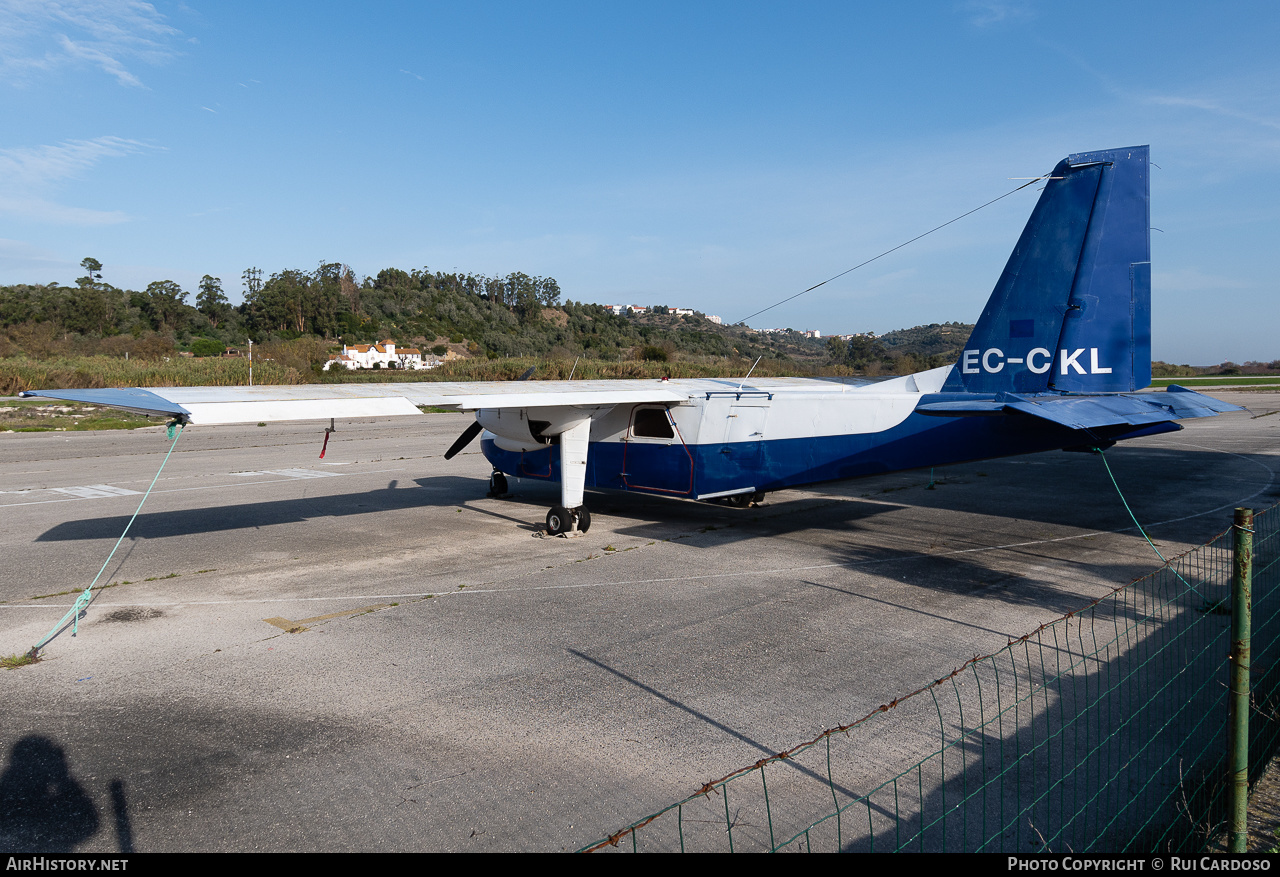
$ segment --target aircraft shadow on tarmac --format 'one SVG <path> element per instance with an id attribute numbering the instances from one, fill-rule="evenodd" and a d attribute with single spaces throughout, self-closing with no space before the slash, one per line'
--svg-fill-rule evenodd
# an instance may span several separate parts
<path id="1" fill-rule="evenodd" d="M 1224 663 L 1231 646 L 1228 615 L 1204 612 L 1201 597 L 1183 592 L 1170 575 L 1136 584 L 1135 593 L 1081 612 L 1065 622 L 964 666 L 956 675 L 874 711 L 852 732 L 770 764 L 767 789 L 756 775 L 683 805 L 680 844 L 695 851 L 726 850 L 724 800 L 734 801 L 734 849 L 754 851 L 799 832 L 789 849 L 867 851 L 893 850 L 1052 853 L 1123 849 L 1200 850 L 1209 832 L 1225 823 L 1226 723 L 1204 717 L 1225 714 Z M 573 656 L 763 752 L 764 745 L 649 684 L 581 651 L 568 649 Z M 1255 680 L 1255 744 L 1276 737 L 1280 675 L 1270 672 Z M 642 842 L 674 844 L 676 816 L 669 812 L 637 835 Z M 1275 667 L 1280 638 L 1260 632 L 1259 667 Z M 1271 593 L 1254 606 L 1257 618 L 1280 619 L 1280 596 Z M 831 812 L 832 804 L 844 809 L 843 820 L 804 826 Z M 855 713 L 818 718 L 828 727 L 860 717 Z"/>
<path id="2" fill-rule="evenodd" d="M 1219 794 L 1226 726 L 1202 718 L 1219 709 L 1221 662 L 1229 646 L 1226 617 L 1211 617 L 1212 629 L 1195 636 L 1194 656 L 1173 662 L 1180 678 L 1168 691 L 1170 662 L 1159 655 L 1169 642 L 1203 617 L 1196 611 L 1174 611 L 1159 619 L 1145 618 L 1142 633 L 1118 640 L 1110 609 L 1104 606 L 1095 625 L 1083 614 L 1068 638 L 1049 635 L 967 666 L 952 685 L 946 678 L 928 693 L 897 700 L 845 734 L 832 735 L 829 742 L 770 764 L 767 791 L 755 775 L 731 784 L 728 794 L 741 818 L 732 832 L 736 850 L 759 851 L 800 831 L 790 850 L 877 852 L 894 850 L 1056 853 L 1094 849 L 1154 849 L 1182 843 L 1195 850 L 1207 826 L 1223 824 L 1225 796 Z M 721 792 L 684 804 L 681 842 L 693 851 L 727 849 Z M 585 654 L 572 654 L 762 750 L 760 744 Z M 659 820 L 638 835 L 641 841 L 674 843 L 675 827 Z M 831 819 L 804 832 L 805 825 L 831 812 L 833 803 L 845 809 L 840 827 Z M 828 728 L 858 715 L 820 717 Z M 1275 679 L 1259 699 L 1274 704 Z M 1203 651 L 1206 639 L 1218 646 Z"/>
<path id="3" fill-rule="evenodd" d="M 1046 453 L 938 468 L 934 471 L 935 489 L 928 489 L 930 470 L 908 471 L 805 488 L 811 496 L 786 503 L 767 494 L 762 506 L 747 510 L 655 497 L 640 500 L 614 493 L 618 500 L 604 503 L 593 497 L 592 508 L 607 513 L 610 505 L 644 522 L 618 531 L 630 535 L 652 538 L 665 521 L 681 517 L 692 523 L 700 516 L 739 525 L 743 537 L 808 529 L 838 529 L 875 514 L 907 508 L 978 515 L 990 519 L 1009 519 L 1095 532 L 1132 529 L 1133 524 L 1099 457 L 1066 451 Z M 1166 538 L 1195 542 L 1205 541 L 1230 524 L 1230 506 L 1251 496 L 1247 503 L 1260 509 L 1280 500 L 1280 482 L 1274 478 L 1266 456 L 1150 448 L 1117 448 L 1107 452 L 1107 460 L 1125 496 L 1143 524 L 1178 523 L 1159 532 Z M 1040 533 L 1040 537 L 1069 536 L 1069 529 Z M 743 529 L 743 522 L 760 525 Z"/>
<path id="4" fill-rule="evenodd" d="M 641 538 L 670 538 L 672 530 L 718 531 L 717 542 L 810 530 L 848 530 L 870 517 L 909 508 L 964 513 L 1094 531 L 1124 530 L 1133 526 L 1100 460 L 1090 455 L 1054 452 L 936 469 L 936 489 L 926 490 L 928 471 L 905 472 L 831 484 L 824 498 L 823 487 L 809 488 L 810 496 L 784 501 L 767 496 L 762 507 L 741 509 L 660 496 L 591 491 L 588 504 L 597 515 L 622 517 L 616 532 Z M 1140 520 L 1147 524 L 1198 515 L 1264 489 L 1250 501 L 1260 509 L 1280 498 L 1280 490 L 1264 457 L 1156 448 L 1118 448 L 1108 452 L 1108 461 Z M 323 519 L 338 519 L 387 511 L 471 504 L 482 497 L 483 483 L 467 477 L 437 476 L 415 479 L 418 489 L 400 488 L 394 481 L 381 490 L 142 513 L 130 530 L 130 538 L 143 539 L 258 528 Z M 478 510 L 528 524 L 524 529 L 538 529 L 545 506 L 553 500 L 558 485 L 522 480 L 514 483 L 505 503 Z M 61 522 L 37 537 L 37 543 L 116 538 L 128 522 L 128 514 Z M 1229 511 L 1204 516 L 1158 535 L 1201 542 L 1228 524 Z"/>
<path id="5" fill-rule="evenodd" d="M 923 553 L 884 549 L 871 551 L 837 552 L 832 560 L 861 575 L 891 580 L 896 587 L 889 592 L 876 588 L 860 588 L 856 583 L 834 584 L 805 580 L 806 584 L 861 600 L 879 603 L 911 615 L 932 615 L 949 623 L 966 624 L 942 603 L 931 611 L 930 602 L 942 595 L 1028 607 L 1059 615 L 1079 610 L 1106 589 L 1123 586 L 1156 570 L 1161 564 L 1154 554 L 1146 561 L 1091 563 L 1075 560 L 1049 559 L 1053 566 L 1039 574 L 1014 571 L 989 563 L 996 556 L 990 553 L 966 556 L 933 556 Z M 896 603 L 889 594 L 900 594 L 905 582 L 923 592 L 920 599 Z M 1028 631 L 1005 626 L 999 629 L 981 628 L 1013 640 Z M 1033 562 L 1037 559 L 1024 553 L 1017 555 L 1036 568 L 1045 564 Z M 1127 610 L 1117 610 L 1127 618 Z"/>
<path id="6" fill-rule="evenodd" d="M 1204 721 L 1205 716 L 1225 713 L 1224 664 L 1230 645 L 1228 617 L 1200 613 L 1195 598 L 1185 597 L 1154 616 L 1147 614 L 1117 638 L 1112 606 L 1100 605 L 1096 620 L 1082 612 L 1070 637 L 1034 637 L 1027 647 L 969 667 L 961 678 L 979 685 L 938 687 L 935 697 L 913 703 L 920 727 L 933 729 L 935 746 L 940 722 L 946 729 L 942 736 L 956 749 L 944 778 L 942 761 L 936 758 L 909 771 L 903 786 L 923 790 L 923 797 L 894 801 L 887 783 L 848 811 L 844 851 L 891 850 L 906 837 L 908 849 L 1039 853 L 1129 849 L 1189 853 L 1210 841 L 1208 835 L 1228 820 L 1221 778 L 1226 772 L 1227 722 Z M 1266 672 L 1255 679 L 1254 697 L 1265 706 L 1254 713 L 1254 740 L 1275 739 L 1278 675 Z M 1021 697 L 1026 707 L 1013 721 L 996 721 L 977 729 L 975 717 L 1013 717 L 1007 706 Z M 1277 639 L 1267 636 L 1263 666 L 1273 666 Z M 1004 677 L 1006 693 L 994 696 L 997 664 Z M 859 731 L 872 735 L 880 731 L 875 718 Z M 866 742 L 844 741 L 853 753 Z M 1275 619 L 1274 596 L 1265 614 Z M 1043 687 L 1031 696 L 1027 681 Z"/>
<path id="7" fill-rule="evenodd" d="M 370 491 L 154 512 L 140 514 L 128 533 L 131 539 L 151 539 L 216 532 L 262 528 L 281 524 L 300 523 L 325 518 L 342 518 L 396 510 L 460 505 L 476 497 L 478 485 L 476 479 L 451 476 L 416 479 L 419 489 L 400 487 L 394 480 L 385 488 Z M 118 537 L 129 520 L 130 515 L 115 515 L 67 522 L 54 526 L 37 537 L 36 542 L 77 541 Z"/>

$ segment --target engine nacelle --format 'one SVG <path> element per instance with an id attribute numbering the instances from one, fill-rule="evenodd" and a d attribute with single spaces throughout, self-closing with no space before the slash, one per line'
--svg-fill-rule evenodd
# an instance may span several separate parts
<path id="1" fill-rule="evenodd" d="M 531 451 L 538 450 L 551 443 L 551 438 L 543 432 L 550 424 L 546 421 L 529 419 L 527 409 L 481 409 L 476 412 L 476 421 L 485 429 L 494 435 L 500 447 L 512 451 Z"/>
<path id="2" fill-rule="evenodd" d="M 506 408 L 480 409 L 476 411 L 476 421 L 494 437 L 495 444 L 502 449 L 514 452 L 530 452 L 540 450 L 548 445 L 558 444 L 560 434 L 592 418 L 596 413 L 611 410 L 613 405 L 584 407 L 566 406 L 551 406 L 530 408 Z"/>

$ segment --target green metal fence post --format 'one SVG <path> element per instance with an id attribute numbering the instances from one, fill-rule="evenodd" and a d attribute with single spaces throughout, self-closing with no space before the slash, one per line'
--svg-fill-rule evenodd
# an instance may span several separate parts
<path id="1" fill-rule="evenodd" d="M 1251 509 L 1236 508 L 1233 531 L 1234 551 L 1232 590 L 1229 741 L 1230 787 L 1230 812 L 1229 851 L 1239 853 L 1246 852 L 1247 840 L 1248 753 L 1250 691 L 1252 550 L 1253 514 Z"/>

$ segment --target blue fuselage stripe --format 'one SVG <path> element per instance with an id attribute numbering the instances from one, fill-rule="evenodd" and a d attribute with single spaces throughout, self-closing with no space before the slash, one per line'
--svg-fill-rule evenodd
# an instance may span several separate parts
<path id="1" fill-rule="evenodd" d="M 586 482 L 588 487 L 660 493 L 675 496 L 691 497 L 741 489 L 774 490 L 807 484 L 1056 449 L 1113 439 L 1136 428 L 1128 426 L 1094 431 L 1093 436 L 1033 417 L 1013 416 L 942 418 L 913 414 L 902 423 L 884 432 L 683 446 L 630 442 L 593 442 L 589 449 Z M 559 481 L 559 447 L 524 453 L 501 450 L 488 435 L 481 444 L 484 455 L 498 469 L 513 476 Z"/>

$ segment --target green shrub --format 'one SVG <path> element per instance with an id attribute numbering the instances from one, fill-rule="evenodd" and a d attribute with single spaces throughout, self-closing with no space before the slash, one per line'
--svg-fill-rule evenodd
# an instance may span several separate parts
<path id="1" fill-rule="evenodd" d="M 190 346 L 190 351 L 194 356 L 198 357 L 221 356 L 226 350 L 225 344 L 217 340 L 205 337 L 200 337 L 193 340 Z"/>

